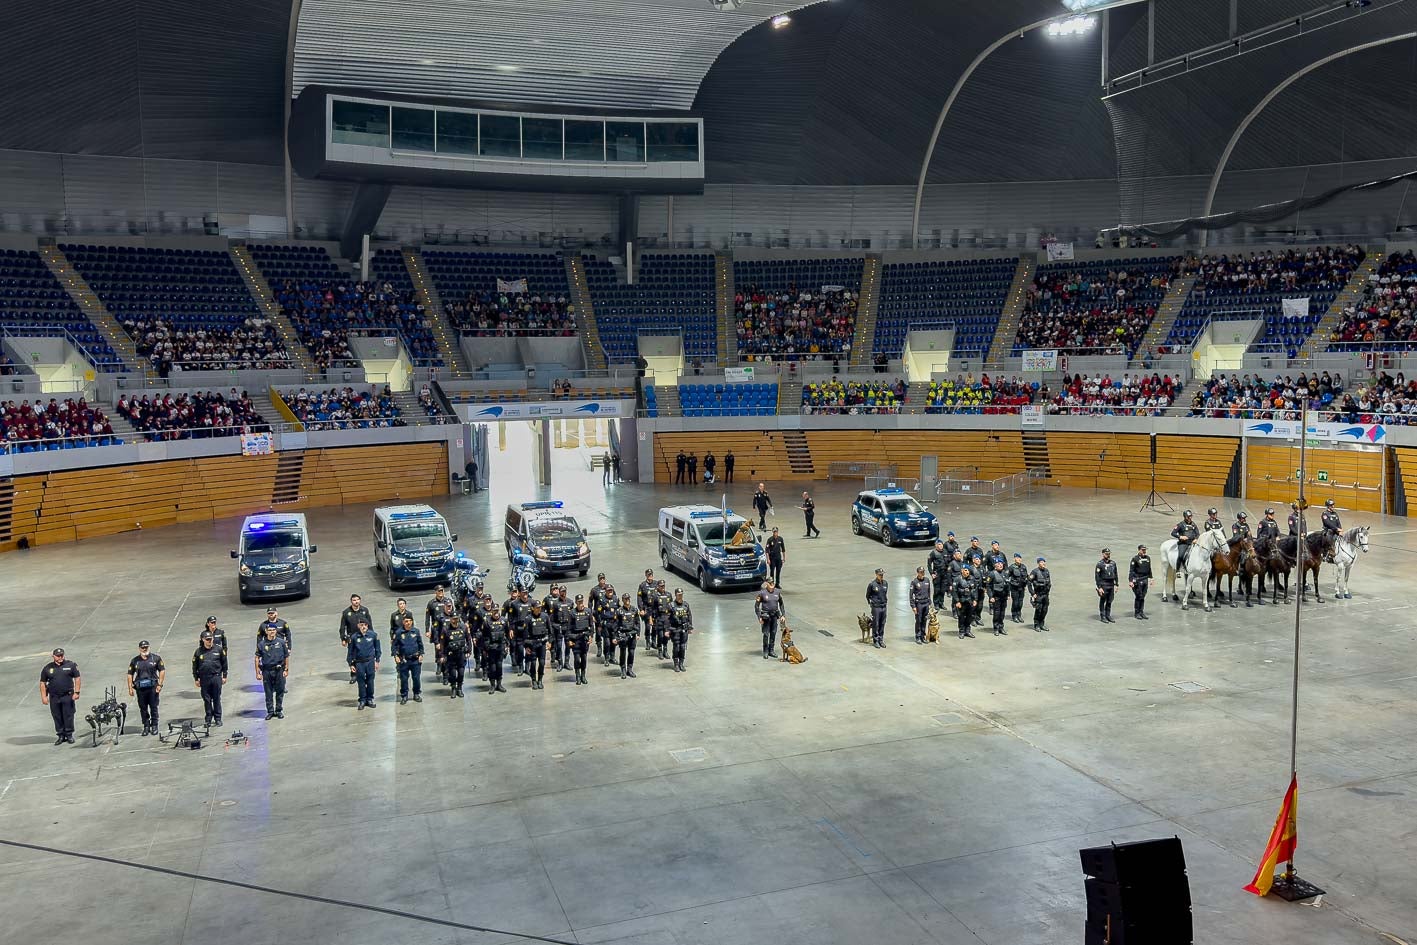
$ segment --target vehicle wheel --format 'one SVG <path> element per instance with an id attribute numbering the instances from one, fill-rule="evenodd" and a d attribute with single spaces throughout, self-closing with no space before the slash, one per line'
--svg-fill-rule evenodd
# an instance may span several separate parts
<path id="1" fill-rule="evenodd" d="M 669 554 L 667 548 L 662 547 L 660 551 L 662 566 L 665 571 L 669 571 L 671 567 Z"/>
<path id="2" fill-rule="evenodd" d="M 853 515 L 851 521 L 851 530 L 853 534 L 858 536 L 862 534 L 861 523 L 859 517 Z"/>
<path id="3" fill-rule="evenodd" d="M 894 531 L 890 526 L 886 526 L 882 531 L 882 540 L 883 544 L 889 547 L 895 546 L 896 542 L 896 537 Z"/>
<path id="4" fill-rule="evenodd" d="M 705 570 L 699 568 L 698 575 L 698 582 L 700 590 L 706 593 L 708 593 L 711 589 L 708 576 Z"/>
<path id="5" fill-rule="evenodd" d="M 588 566 L 587 568 L 579 570 L 578 574 L 581 577 L 586 577 L 588 573 Z"/>
<path id="6" fill-rule="evenodd" d="M 386 576 L 387 586 L 390 591 L 396 590 L 396 584 L 392 568 L 391 568 L 386 571 Z"/>
<path id="7" fill-rule="evenodd" d="M 243 592 L 239 592 L 239 602 L 244 605 L 247 605 L 251 603 L 251 600 L 249 596 Z"/>

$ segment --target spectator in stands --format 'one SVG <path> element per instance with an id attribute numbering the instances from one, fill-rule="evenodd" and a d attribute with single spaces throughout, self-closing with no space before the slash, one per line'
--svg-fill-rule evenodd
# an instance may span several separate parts
<path id="1" fill-rule="evenodd" d="M 1364 258 L 1364 248 L 1354 245 L 1341 247 L 1320 247 L 1280 251 L 1270 250 L 1245 254 L 1203 256 L 1196 265 L 1197 278 L 1193 291 L 1235 294 L 1291 292 L 1305 289 L 1338 289 L 1346 283 L 1349 274 Z"/>
<path id="2" fill-rule="evenodd" d="M 465 298 L 444 307 L 452 325 L 462 331 L 481 336 L 551 335 L 572 336 L 577 332 L 574 306 L 566 297 L 526 293 L 479 291 L 473 290 Z"/>
<path id="3" fill-rule="evenodd" d="M 418 397 L 418 402 L 423 408 L 429 420 L 440 424 L 443 420 L 443 412 L 432 395 L 430 388 L 425 383 Z"/>
<path id="4" fill-rule="evenodd" d="M 151 439 L 160 441 L 237 435 L 268 430 L 267 422 L 255 409 L 248 394 L 232 389 L 227 397 L 216 391 L 132 397 L 121 395 L 115 409 L 138 429 L 149 434 Z"/>
<path id="5" fill-rule="evenodd" d="M 86 446 L 122 442 L 115 437 L 110 423 L 101 409 L 82 398 L 78 400 L 67 399 L 61 403 L 52 397 L 47 403 L 25 400 L 21 402 L 7 401 L 0 404 L 0 437 L 13 446 L 37 444 L 53 448 L 67 443 Z"/>
<path id="6" fill-rule="evenodd" d="M 1271 419 L 1298 419 L 1301 407 L 1307 402 L 1308 409 L 1318 411 L 1347 410 L 1357 415 L 1381 410 L 1382 399 L 1367 388 L 1361 388 L 1356 399 L 1343 396 L 1341 381 L 1325 371 L 1320 375 L 1277 376 L 1267 383 L 1257 375 L 1214 375 L 1205 381 L 1192 399 L 1189 416 L 1220 418 Z"/>
<path id="7" fill-rule="evenodd" d="M 286 281 L 275 293 L 276 300 L 297 330 L 320 370 L 358 365 L 349 342 L 350 335 L 373 335 L 390 332 L 398 336 L 415 362 L 436 359 L 439 355 L 429 322 L 414 292 L 400 292 L 390 283 L 355 282 L 339 283 Z"/>
<path id="8" fill-rule="evenodd" d="M 803 386 L 802 399 L 802 412 L 806 414 L 898 414 L 906 399 L 908 387 L 902 379 L 893 383 L 849 381 L 845 383 L 835 376 L 831 381 L 810 383 Z"/>
<path id="9" fill-rule="evenodd" d="M 241 370 L 290 368 L 291 360 L 267 320 L 256 315 L 244 319 L 241 327 L 228 329 L 203 326 L 187 329 L 172 328 L 160 318 L 126 318 L 121 324 L 134 340 L 137 354 L 148 359 L 160 376 L 167 377 L 174 366 L 189 370 Z"/>
<path id="10" fill-rule="evenodd" d="M 11 376 L 19 373 L 18 368 L 5 353 L 0 352 L 0 376 Z"/>
<path id="11" fill-rule="evenodd" d="M 1048 413 L 1101 413 L 1113 415 L 1133 415 L 1146 414 L 1168 407 L 1173 403 L 1179 385 L 1168 375 L 1162 376 L 1154 373 L 1150 376 L 1125 374 L 1119 379 L 1113 379 L 1108 375 L 1088 377 L 1078 374 L 1066 379 L 1062 389 L 1051 401 L 1048 407 Z"/>
<path id="12" fill-rule="evenodd" d="M 1143 291 L 1150 297 L 1164 293 L 1176 271 L 1150 274 L 1119 269 L 1107 271 L 1101 278 L 1079 271 L 1054 271 L 1039 275 L 1028 289 L 1016 342 L 1023 348 L 1132 354 L 1142 339 L 1155 314 L 1154 306 L 1137 301 Z"/>
<path id="13" fill-rule="evenodd" d="M 785 292 L 774 294 L 753 285 L 735 294 L 735 313 L 738 350 L 745 360 L 818 360 L 849 352 L 854 333 L 858 299 L 856 293 L 839 287 L 803 290 L 791 284 Z"/>
<path id="14" fill-rule="evenodd" d="M 395 405 L 390 388 L 386 386 L 376 395 L 367 391 L 355 391 L 352 387 L 336 388 L 308 393 L 302 388 L 297 394 L 291 410 L 308 430 L 363 429 L 406 425 Z"/>
<path id="15" fill-rule="evenodd" d="M 1417 256 L 1410 250 L 1404 253 L 1393 253 L 1384 262 L 1377 272 L 1371 275 L 1363 297 L 1358 304 L 1345 309 L 1338 325 L 1330 336 L 1331 346 L 1349 350 L 1378 345 L 1409 349 L 1417 342 Z"/>

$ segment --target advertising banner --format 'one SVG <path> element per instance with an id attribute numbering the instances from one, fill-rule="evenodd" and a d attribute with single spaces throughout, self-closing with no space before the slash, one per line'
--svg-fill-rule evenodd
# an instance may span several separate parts
<path id="1" fill-rule="evenodd" d="M 273 451 L 273 435 L 267 431 L 260 433 L 245 433 L 240 435 L 242 455 L 247 456 L 259 456 L 270 455 Z"/>
<path id="2" fill-rule="evenodd" d="M 1376 424 L 1352 424 L 1325 422 L 1308 424 L 1306 436 L 1309 440 L 1328 441 L 1337 443 L 1350 442 L 1374 444 L 1380 443 L 1385 437 L 1384 426 Z M 1296 420 L 1247 420 L 1240 423 L 1242 436 L 1257 438 L 1298 439 L 1300 435 L 1300 422 Z"/>
<path id="3" fill-rule="evenodd" d="M 725 383 L 749 383 L 755 380 L 754 368 L 750 366 L 743 367 L 725 368 L 724 373 L 724 377 Z"/>
<path id="4" fill-rule="evenodd" d="M 633 416 L 635 404 L 634 400 L 600 401 L 571 401 L 486 404 L 458 404 L 458 408 L 463 414 L 463 419 L 470 422 L 484 422 L 498 420 L 529 420 L 547 418 L 572 419 L 597 418 L 613 418 Z"/>
<path id="5" fill-rule="evenodd" d="M 1058 370 L 1058 351 L 1054 348 L 1044 350 L 1025 350 L 1022 354 L 1022 371 L 1027 372 L 1048 372 Z"/>

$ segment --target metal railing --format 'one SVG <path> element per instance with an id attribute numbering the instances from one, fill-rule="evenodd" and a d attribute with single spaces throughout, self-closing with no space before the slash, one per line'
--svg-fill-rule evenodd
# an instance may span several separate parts
<path id="1" fill-rule="evenodd" d="M 883 464 L 876 461 L 838 461 L 828 463 L 827 476 L 829 481 L 837 479 L 873 478 L 888 478 L 892 479 L 896 476 L 897 468 L 896 464 Z"/>
<path id="2" fill-rule="evenodd" d="M 946 497 L 988 499 L 991 506 L 1007 500 L 1030 497 L 1034 492 L 1035 471 L 1025 471 L 994 479 L 941 478 L 935 482 L 935 500 Z M 918 496 L 922 484 L 917 479 L 914 490 Z"/>
<path id="3" fill-rule="evenodd" d="M 126 366 L 120 355 L 115 354 L 111 357 L 99 358 L 63 325 L 13 325 L 0 328 L 0 338 L 47 337 L 60 336 L 82 354 L 86 361 L 95 366 L 97 370 L 106 372 L 123 371 Z"/>

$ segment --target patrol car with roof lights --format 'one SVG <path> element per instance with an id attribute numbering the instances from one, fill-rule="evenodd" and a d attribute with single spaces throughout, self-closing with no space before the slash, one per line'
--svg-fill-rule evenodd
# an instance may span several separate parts
<path id="1" fill-rule="evenodd" d="M 515 550 L 524 548 L 534 557 L 537 574 L 577 572 L 584 577 L 590 569 L 591 552 L 586 539 L 587 533 L 559 499 L 509 504 L 505 514 L 504 537 L 508 559 L 512 560 Z"/>
<path id="2" fill-rule="evenodd" d="M 447 522 L 436 510 L 426 505 L 402 505 L 374 509 L 373 531 L 375 567 L 385 572 L 388 587 L 392 590 L 404 586 L 438 583 L 450 583 L 456 569 L 453 545 L 458 535 L 450 533 Z"/>
<path id="3" fill-rule="evenodd" d="M 241 602 L 288 597 L 308 597 L 310 593 L 310 556 L 318 549 L 309 543 L 305 515 L 298 513 L 269 513 L 246 516 L 238 537 L 238 547 L 229 553 L 238 563 L 238 593 Z"/>
<path id="4" fill-rule="evenodd" d="M 729 509 L 703 505 L 660 508 L 658 518 L 660 556 L 665 569 L 674 569 L 696 580 L 702 591 L 737 586 L 758 587 L 767 576 L 767 561 L 763 546 L 755 534 L 751 522 Z"/>
<path id="5" fill-rule="evenodd" d="M 929 511 L 914 497 L 901 488 L 891 487 L 860 492 L 853 504 L 851 515 L 851 528 L 854 535 L 868 534 L 877 536 L 887 546 L 919 542 L 934 542 L 939 536 L 939 524 L 935 515 Z"/>

